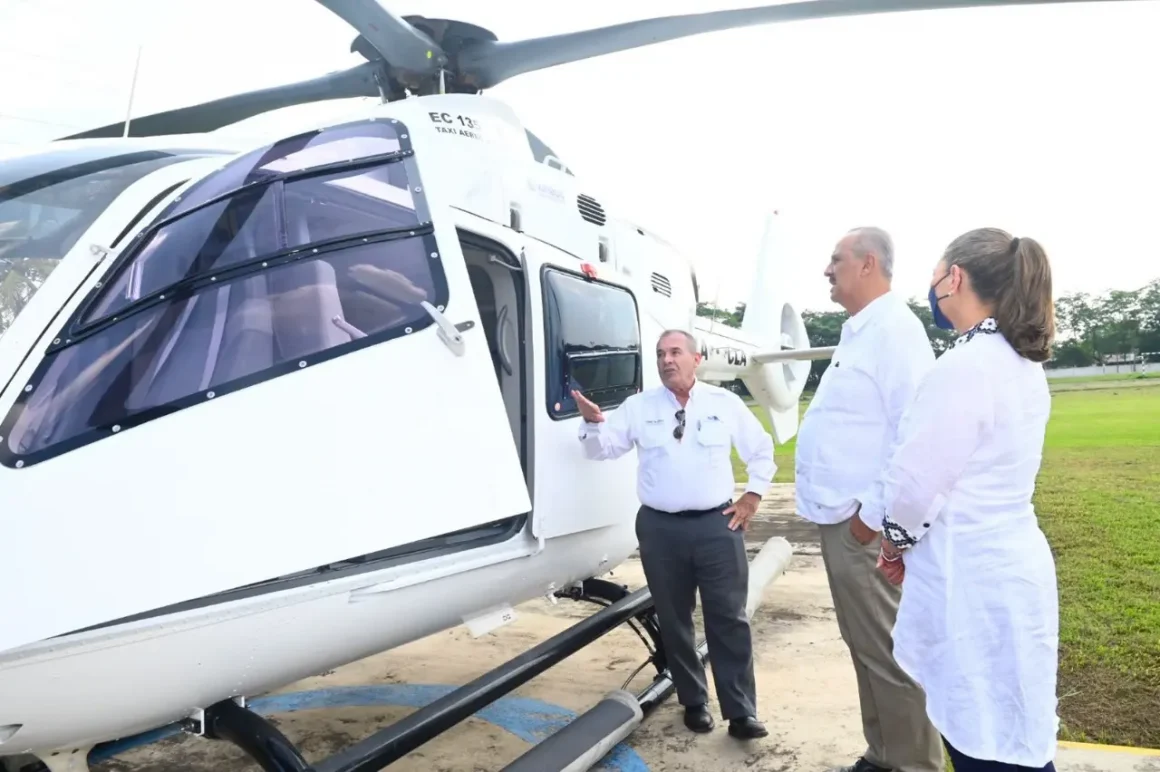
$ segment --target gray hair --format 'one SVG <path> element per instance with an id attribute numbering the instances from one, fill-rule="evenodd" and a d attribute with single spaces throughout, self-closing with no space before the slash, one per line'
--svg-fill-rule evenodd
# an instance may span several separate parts
<path id="1" fill-rule="evenodd" d="M 657 339 L 658 343 L 665 338 L 671 335 L 679 335 L 683 336 L 686 342 L 686 346 L 690 353 L 696 354 L 699 350 L 699 346 L 695 337 L 687 331 L 682 329 L 673 328 L 664 330 Z"/>
<path id="2" fill-rule="evenodd" d="M 853 229 L 848 233 L 856 237 L 853 244 L 853 250 L 857 256 L 862 257 L 873 254 L 877 257 L 884 276 L 888 279 L 892 278 L 894 253 L 893 241 L 889 234 L 882 228 L 871 226 L 867 226 Z"/>

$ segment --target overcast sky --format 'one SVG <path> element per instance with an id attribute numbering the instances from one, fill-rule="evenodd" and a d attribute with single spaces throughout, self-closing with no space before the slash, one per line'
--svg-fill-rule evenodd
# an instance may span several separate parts
<path id="1" fill-rule="evenodd" d="M 618 213 L 658 232 L 691 256 L 699 268 L 703 294 L 726 305 L 745 299 L 766 211 L 781 210 L 793 254 L 786 280 L 801 306 L 832 309 L 822 271 L 836 240 L 850 227 L 873 223 L 891 230 L 897 245 L 895 288 L 909 296 L 925 296 L 933 266 L 946 243 L 966 229 L 992 224 L 1043 241 L 1054 263 L 1056 292 L 1134 288 L 1160 275 L 1153 226 L 1160 208 L 1160 78 L 1160 0 L 921 12 L 774 25 L 700 36 L 519 76 L 488 93 L 507 102 Z M 133 105 L 134 115 L 160 111 L 247 90 L 316 76 L 362 61 L 348 50 L 355 32 L 313 0 L 0 0 L 0 145 L 44 140 L 124 118 L 138 42 L 144 45 Z M 528 1 L 415 0 L 389 6 L 397 13 L 471 21 L 510 41 L 653 16 L 717 9 L 714 0 L 655 0 L 557 5 Z M 259 131 L 350 112 L 351 101 L 287 109 L 239 124 L 231 132 Z"/>

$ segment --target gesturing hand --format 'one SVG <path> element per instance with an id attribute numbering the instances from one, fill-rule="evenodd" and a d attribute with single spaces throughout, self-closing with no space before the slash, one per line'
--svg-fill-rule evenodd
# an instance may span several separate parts
<path id="1" fill-rule="evenodd" d="M 576 401 L 577 407 L 583 418 L 590 423 L 599 423 L 604 421 L 604 417 L 600 408 L 581 394 L 578 390 L 572 390 L 572 395 Z"/>
<path id="2" fill-rule="evenodd" d="M 730 530 L 746 530 L 749 522 L 756 512 L 759 501 L 758 496 L 748 491 L 732 505 L 723 510 L 723 515 L 733 515 L 728 525 Z"/>

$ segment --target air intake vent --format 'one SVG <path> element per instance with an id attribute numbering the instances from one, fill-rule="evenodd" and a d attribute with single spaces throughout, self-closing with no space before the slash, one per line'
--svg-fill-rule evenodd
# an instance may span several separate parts
<path id="1" fill-rule="evenodd" d="M 663 275 L 654 272 L 651 276 L 651 284 L 654 291 L 667 297 L 671 297 L 672 293 L 670 281 Z"/>
<path id="2" fill-rule="evenodd" d="M 601 226 L 605 225 L 607 220 L 605 211 L 601 205 L 593 198 L 582 194 L 578 196 L 578 209 L 583 219 L 594 224 Z"/>

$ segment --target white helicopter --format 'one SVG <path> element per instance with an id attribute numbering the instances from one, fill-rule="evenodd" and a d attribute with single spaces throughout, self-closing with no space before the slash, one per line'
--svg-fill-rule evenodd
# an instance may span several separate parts
<path id="1" fill-rule="evenodd" d="M 0 769 L 32 760 L 54 772 L 86 771 L 91 748 L 171 723 L 242 746 L 265 770 L 377 770 L 623 621 L 646 627 L 658 675 L 640 705 L 653 705 L 670 690 L 647 595 L 598 580 L 634 552 L 635 468 L 631 459 L 597 465 L 579 461 L 574 386 L 608 409 L 659 380 L 646 352 L 665 327 L 695 331 L 704 357 L 698 377 L 718 383 L 741 379 L 770 416 L 777 443 L 793 437 L 809 362 L 832 351 L 810 348 L 802 318 L 778 281 L 777 218 L 771 219 L 742 329 L 727 332 L 696 316 L 699 286 L 691 264 L 659 236 L 604 210 L 599 195 L 523 125 L 514 109 L 478 93 L 518 74 L 679 37 L 761 23 L 887 11 L 1010 4 L 997 1 L 821 0 L 642 21 L 510 44 L 467 22 L 395 16 L 375 0 L 317 0 L 356 28 L 364 65 L 317 79 L 140 118 L 76 135 L 0 166 L 0 518 L 6 588 L 0 606 Z M 510 620 L 512 605 L 553 593 L 611 604 L 570 631 L 432 707 L 311 768 L 274 728 L 243 706 L 250 697 L 463 623 L 483 632 Z M 344 120 L 249 149 L 207 133 L 263 112 L 295 104 L 361 96 L 381 98 Z M 444 507 L 444 490 L 471 505 Z"/>

